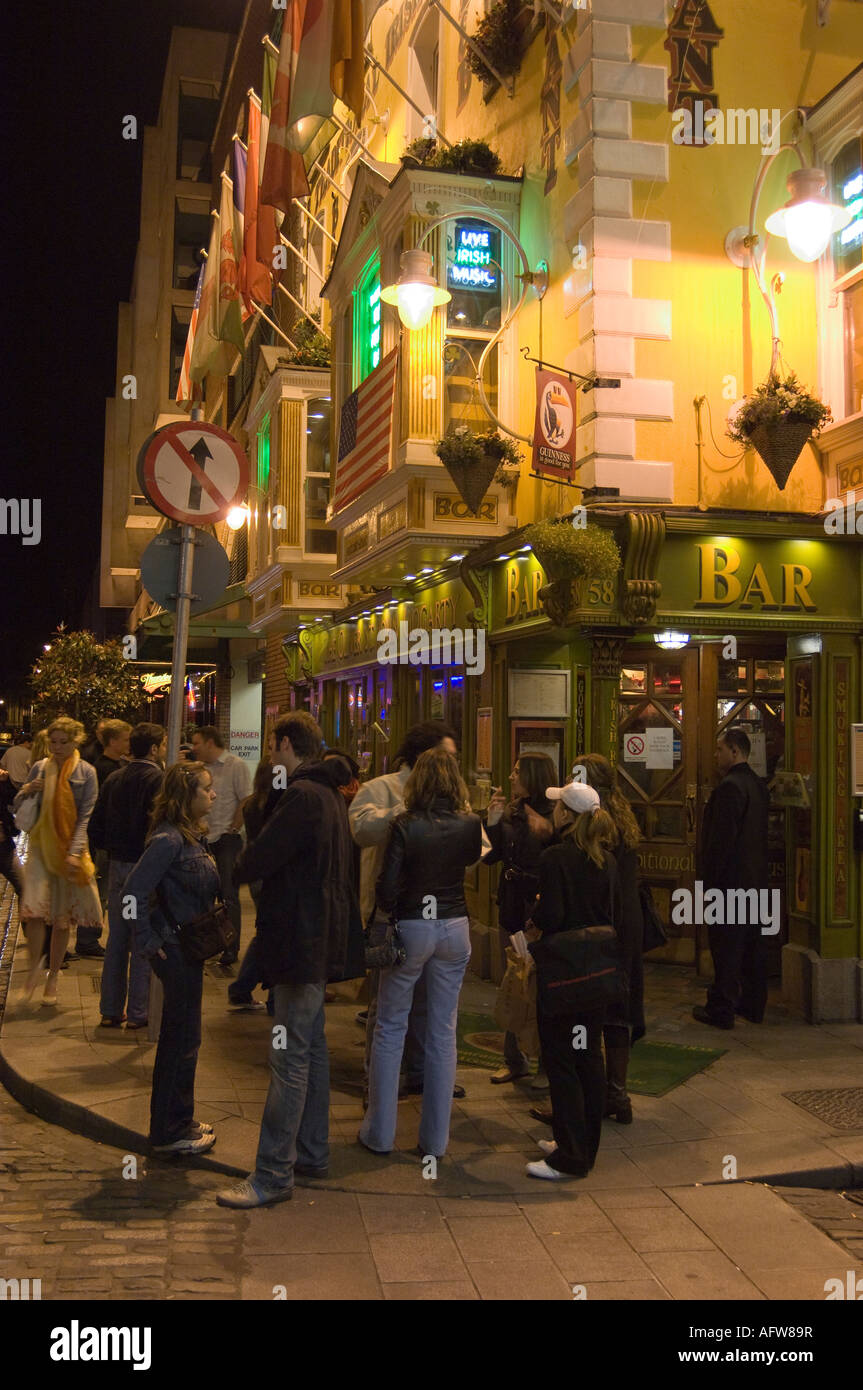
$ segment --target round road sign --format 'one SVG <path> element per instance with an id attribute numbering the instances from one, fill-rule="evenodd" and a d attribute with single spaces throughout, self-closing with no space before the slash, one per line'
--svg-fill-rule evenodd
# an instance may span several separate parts
<path id="1" fill-rule="evenodd" d="M 248 460 L 236 440 L 224 430 L 207 422 L 184 421 L 168 424 L 148 437 L 140 450 L 138 460 L 138 477 L 143 490 L 150 503 L 164 515 L 180 523 L 201 526 L 224 520 L 231 508 L 244 499 L 250 478 Z"/>
<path id="2" fill-rule="evenodd" d="M 177 604 L 178 572 L 182 531 L 178 526 L 164 530 L 152 539 L 142 553 L 140 565 L 142 586 L 156 603 L 169 612 L 175 612 Z M 190 608 L 192 614 L 211 608 L 225 592 L 229 577 L 229 560 L 226 552 L 216 539 L 207 532 L 199 532 L 195 535 L 191 590 L 194 595 Z"/>

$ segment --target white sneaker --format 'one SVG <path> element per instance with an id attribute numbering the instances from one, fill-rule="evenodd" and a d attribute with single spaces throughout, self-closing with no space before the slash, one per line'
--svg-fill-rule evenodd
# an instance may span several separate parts
<path id="1" fill-rule="evenodd" d="M 526 1174 L 533 1178 L 542 1179 L 552 1181 L 562 1181 L 567 1175 L 552 1168 L 543 1160 L 533 1162 L 529 1162 L 526 1166 Z"/>
<path id="2" fill-rule="evenodd" d="M 216 1142 L 216 1135 L 209 1133 L 197 1134 L 193 1131 L 190 1135 L 166 1145 L 153 1145 L 153 1152 L 170 1155 L 175 1154 L 179 1155 L 186 1154 L 203 1154 L 210 1150 Z"/>
<path id="3" fill-rule="evenodd" d="M 555 1152 L 558 1146 L 556 1142 L 552 1140 L 538 1140 L 538 1146 L 543 1153 L 548 1156 Z"/>

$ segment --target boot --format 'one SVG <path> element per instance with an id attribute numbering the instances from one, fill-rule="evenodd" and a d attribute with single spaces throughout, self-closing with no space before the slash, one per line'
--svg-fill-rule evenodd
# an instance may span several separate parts
<path id="1" fill-rule="evenodd" d="M 631 1101 L 626 1090 L 626 1081 L 629 1053 L 629 1045 L 628 1030 L 615 1029 L 615 1035 L 610 1041 L 607 1033 L 605 1039 L 607 1088 L 604 1116 L 614 1118 L 619 1124 L 631 1124 L 633 1119 Z"/>

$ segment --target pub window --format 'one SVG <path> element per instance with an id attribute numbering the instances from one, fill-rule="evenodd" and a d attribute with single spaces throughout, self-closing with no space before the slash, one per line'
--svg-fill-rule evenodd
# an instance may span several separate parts
<path id="1" fill-rule="evenodd" d="M 326 520 L 330 491 L 330 465 L 331 401 L 330 396 L 308 399 L 306 414 L 305 532 L 304 546 L 306 553 L 334 555 L 336 551 L 336 534 L 327 528 Z"/>
<path id="2" fill-rule="evenodd" d="M 845 410 L 848 416 L 863 411 L 863 137 L 855 135 L 839 152 L 832 164 L 833 200 L 852 210 L 853 216 L 847 226 L 836 233 L 833 240 L 834 292 L 839 298 L 843 309 L 842 319 L 844 356 Z"/>
<path id="3" fill-rule="evenodd" d="M 408 80 L 409 91 L 412 98 L 422 110 L 424 117 L 409 107 L 407 111 L 407 136 L 409 140 L 426 135 L 433 135 L 434 127 L 424 116 L 436 121 L 438 106 L 440 35 L 440 17 L 435 7 L 430 7 L 427 17 L 417 30 L 410 49 Z"/>
<path id="4" fill-rule="evenodd" d="M 447 223 L 445 241 L 446 286 L 452 297 L 447 306 L 447 337 L 444 352 L 444 428 L 465 424 L 481 432 L 492 426 L 480 401 L 476 380 L 481 354 L 500 327 L 502 297 L 501 232 L 492 225 L 477 218 L 454 218 Z M 496 411 L 498 399 L 498 345 L 492 351 L 483 367 L 483 387 L 491 408 Z"/>
<path id="5" fill-rule="evenodd" d="M 257 434 L 257 486 L 262 492 L 266 493 L 269 481 L 270 467 L 271 421 L 268 413 L 263 419 Z"/>
<path id="6" fill-rule="evenodd" d="M 382 316 L 380 268 L 380 258 L 374 255 L 366 265 L 357 283 L 354 294 L 353 331 L 353 384 L 354 390 L 378 364 L 381 354 L 381 328 Z"/>

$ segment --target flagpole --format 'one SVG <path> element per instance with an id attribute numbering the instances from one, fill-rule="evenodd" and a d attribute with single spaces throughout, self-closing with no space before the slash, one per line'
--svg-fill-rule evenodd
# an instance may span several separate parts
<path id="1" fill-rule="evenodd" d="M 280 230 L 279 234 L 281 240 L 308 269 L 313 273 L 319 277 L 322 287 L 326 279 L 306 258 L 284 235 Z"/>
<path id="2" fill-rule="evenodd" d="M 309 176 L 316 171 L 322 174 L 335 191 L 339 197 L 345 201 L 349 201 L 348 196 L 322 165 L 319 160 L 324 156 L 319 156 L 309 170 Z"/>
<path id="3" fill-rule="evenodd" d="M 253 308 L 255 312 L 259 314 L 290 347 L 295 352 L 299 351 L 297 346 L 262 309 L 258 304 L 253 301 Z"/>
<path id="4" fill-rule="evenodd" d="M 333 245 L 338 245 L 338 241 L 326 228 L 321 222 L 317 220 L 303 204 L 299 198 L 294 198 L 293 201 L 302 213 L 330 240 Z"/>
<path id="5" fill-rule="evenodd" d="M 349 127 L 333 112 L 330 118 L 343 132 L 349 136 L 370 159 L 374 160 L 375 158 L 369 149 Z"/>
<path id="6" fill-rule="evenodd" d="M 324 333 L 318 321 L 313 318 L 304 307 L 285 286 L 279 283 L 278 287 L 305 317 L 316 329 L 321 334 L 330 341 L 329 336 Z"/>
<path id="7" fill-rule="evenodd" d="M 378 69 L 392 86 L 423 120 L 427 119 L 428 115 L 409 95 L 392 76 L 390 72 L 379 62 L 369 49 L 365 47 L 364 56 L 368 62 Z M 437 123 L 437 116 L 435 111 L 434 115 L 435 127 L 435 138 L 440 139 L 444 145 L 451 148 L 452 144 L 441 131 Z"/>

